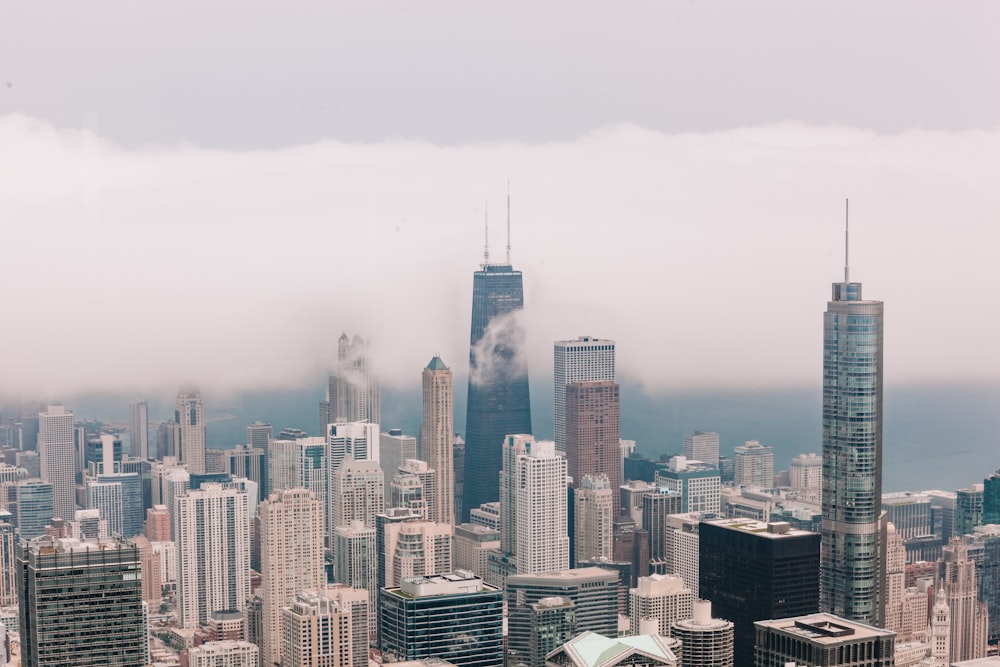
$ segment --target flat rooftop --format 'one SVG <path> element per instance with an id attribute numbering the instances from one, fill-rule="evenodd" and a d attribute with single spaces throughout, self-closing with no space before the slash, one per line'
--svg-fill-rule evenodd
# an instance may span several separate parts
<path id="1" fill-rule="evenodd" d="M 785 634 L 802 638 L 821 645 L 834 645 L 842 643 L 852 643 L 861 640 L 894 637 L 895 633 L 868 625 L 848 620 L 832 614 L 819 613 L 805 616 L 774 620 L 757 621 L 754 625 L 775 630 Z"/>

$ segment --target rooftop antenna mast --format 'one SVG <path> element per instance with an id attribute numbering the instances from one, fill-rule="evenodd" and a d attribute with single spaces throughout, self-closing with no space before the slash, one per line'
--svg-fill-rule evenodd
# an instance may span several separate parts
<path id="1" fill-rule="evenodd" d="M 485 237 L 484 250 L 484 269 L 489 263 L 489 251 L 488 228 L 488 201 L 486 201 L 484 209 Z"/>
<path id="2" fill-rule="evenodd" d="M 507 235 L 506 258 L 506 262 L 509 266 L 511 262 L 510 252 L 511 250 L 510 237 L 510 182 L 508 178 L 507 187 Z"/>
<path id="3" fill-rule="evenodd" d="M 849 275 L 849 199 L 845 199 L 845 278 L 845 284 L 850 284 Z"/>

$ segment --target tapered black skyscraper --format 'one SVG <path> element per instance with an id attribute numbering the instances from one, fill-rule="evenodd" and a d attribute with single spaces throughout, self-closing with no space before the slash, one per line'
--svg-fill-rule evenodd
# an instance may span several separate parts
<path id="1" fill-rule="evenodd" d="M 521 272 L 513 269 L 509 259 L 509 218 L 508 214 L 508 251 L 506 264 L 490 264 L 487 250 L 481 270 L 474 272 L 470 349 L 470 368 L 468 393 L 462 521 L 468 521 L 469 511 L 483 503 L 499 500 L 499 476 L 503 440 L 507 434 L 531 434 L 528 374 L 523 352 L 524 336 L 520 315 L 523 308 L 523 285 Z"/>

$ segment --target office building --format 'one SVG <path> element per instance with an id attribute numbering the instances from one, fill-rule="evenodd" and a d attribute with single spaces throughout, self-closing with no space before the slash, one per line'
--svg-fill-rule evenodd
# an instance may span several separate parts
<path id="1" fill-rule="evenodd" d="M 800 454 L 791 460 L 789 469 L 790 487 L 798 493 L 800 499 L 811 500 L 818 502 L 822 488 L 822 457 L 814 453 Z"/>
<path id="2" fill-rule="evenodd" d="M 720 510 L 720 492 L 721 480 L 718 468 L 706 463 L 688 460 L 682 456 L 674 456 L 669 461 L 667 468 L 658 470 L 654 479 L 656 485 L 682 494 L 682 512 L 698 512 L 718 514 Z"/>
<path id="3" fill-rule="evenodd" d="M 112 665 L 142 667 L 147 664 L 147 631 L 143 605 L 140 557 L 135 544 L 116 540 L 81 540 L 42 537 L 17 544 L 18 619 L 21 643 L 21 666 L 26 667 L 41 667 L 45 665 Z"/>
<path id="4" fill-rule="evenodd" d="M 848 620 L 831 614 L 821 613 L 811 615 L 756 622 L 755 667 L 786 667 L 789 663 L 821 667 L 894 667 L 894 633 L 868 625 Z"/>
<path id="5" fill-rule="evenodd" d="M 400 523 L 423 520 L 422 512 L 409 508 L 390 508 L 377 516 L 375 521 L 377 562 L 376 569 L 376 590 L 380 589 L 393 582 L 393 563 L 392 559 L 395 552 L 395 546 L 398 533 L 398 529 L 390 527 Z"/>
<path id="6" fill-rule="evenodd" d="M 957 492 L 938 490 L 925 490 L 923 493 L 930 498 L 931 510 L 931 532 L 939 537 L 944 543 L 948 542 L 955 532 L 955 520 L 957 496 Z"/>
<path id="7" fill-rule="evenodd" d="M 679 641 L 670 638 L 648 634 L 628 637 L 606 636 L 598 633 L 587 631 L 573 638 L 554 651 L 550 653 L 545 664 L 554 667 L 628 667 L 632 666 L 653 667 L 677 667 L 683 664 L 679 658 L 683 651 Z"/>
<path id="8" fill-rule="evenodd" d="M 127 539 L 141 534 L 143 521 L 143 498 L 142 481 L 138 473 L 99 474 L 96 478 L 87 481 L 86 489 L 87 497 L 87 507 L 99 509 L 103 518 L 108 520 L 110 530 L 112 534 L 117 533 Z"/>
<path id="9" fill-rule="evenodd" d="M 179 426 L 179 433 L 180 439 L 177 451 L 177 457 L 180 463 L 184 464 L 189 472 L 193 474 L 205 474 L 206 425 L 202 395 L 198 390 L 182 390 L 177 397 L 175 413 L 175 421 Z"/>
<path id="10" fill-rule="evenodd" d="M 699 530 L 700 577 L 699 596 L 711 601 L 716 615 L 734 622 L 736 667 L 751 667 L 755 637 L 754 621 L 816 613 L 819 607 L 819 586 L 818 573 L 820 538 L 818 534 L 794 529 L 787 523 L 766 523 L 743 519 L 717 519 L 702 521 Z"/>
<path id="11" fill-rule="evenodd" d="M 886 514 L 886 519 L 894 525 L 897 533 L 905 541 L 931 534 L 930 497 L 924 494 L 908 492 L 895 492 L 882 494 L 882 507 Z"/>
<path id="12" fill-rule="evenodd" d="M 363 422 L 338 422 L 329 424 L 326 435 L 327 439 L 327 460 L 328 474 L 330 478 L 348 456 L 357 461 L 365 460 L 378 462 L 380 458 L 379 431 L 378 424 Z"/>
<path id="13" fill-rule="evenodd" d="M 662 569 L 657 567 L 657 571 L 679 575 L 696 596 L 700 596 L 700 528 L 702 517 L 701 513 L 683 513 L 666 516 L 667 546 L 666 556 Z"/>
<path id="14" fill-rule="evenodd" d="M 377 461 L 367 460 L 354 460 L 349 455 L 334 472 L 331 478 L 331 492 L 329 496 L 327 533 L 331 535 L 337 526 L 349 525 L 352 521 L 362 521 L 368 526 L 374 526 L 375 516 L 384 511 L 384 482 L 382 470 Z"/>
<path id="15" fill-rule="evenodd" d="M 379 461 L 387 484 L 392 480 L 398 472 L 400 467 L 409 459 L 419 459 L 416 437 L 403 434 L 401 429 L 394 428 L 386 432 L 381 433 L 379 437 Z M 387 487 L 386 503 L 389 502 Z"/>
<path id="16" fill-rule="evenodd" d="M 16 580 L 17 564 L 15 547 L 18 539 L 16 533 L 15 527 L 10 521 L 12 517 L 8 514 L 4 514 L 0 524 L 0 608 L 12 606 L 17 604 L 17 585 Z"/>
<path id="17" fill-rule="evenodd" d="M 570 599 L 559 597 L 549 597 L 529 605 L 530 639 L 529 654 L 526 659 L 516 663 L 528 667 L 545 667 L 547 655 L 577 635 L 575 604 Z"/>
<path id="18" fill-rule="evenodd" d="M 31 479 L 26 479 L 18 482 L 8 489 L 8 509 L 14 518 L 20 539 L 29 539 L 41 536 L 45 533 L 45 528 L 51 521 L 54 515 L 53 502 L 53 485 L 49 482 Z"/>
<path id="19" fill-rule="evenodd" d="M 481 270 L 474 272 L 470 344 L 470 365 L 465 436 L 465 465 L 463 487 L 463 521 L 469 520 L 468 512 L 484 503 L 499 499 L 498 474 L 502 466 L 502 447 L 507 434 L 530 433 L 532 429 L 527 366 L 521 348 L 524 335 L 520 317 L 524 304 L 522 274 L 509 264 L 490 264 L 487 251 Z"/>
<path id="20" fill-rule="evenodd" d="M 603 558 L 609 560 L 613 559 L 613 527 L 615 490 L 604 475 L 593 476 L 587 475 L 581 479 L 573 493 L 574 503 L 574 562 L 581 562 L 596 558 Z"/>
<path id="21" fill-rule="evenodd" d="M 671 636 L 681 642 L 681 656 L 680 666 L 685 667 L 733 667 L 737 650 L 734 644 L 734 624 L 726 619 L 712 617 L 712 602 L 705 600 L 695 600 L 692 606 L 692 617 L 674 622 L 671 628 Z M 747 656 L 752 664 L 752 656 Z"/>
<path id="22" fill-rule="evenodd" d="M 483 526 L 497 531 L 501 531 L 501 521 L 500 502 L 484 503 L 477 508 L 473 508 L 470 512 L 470 522 L 474 524 Z"/>
<path id="23" fill-rule="evenodd" d="M 403 579 L 398 587 L 385 588 L 380 591 L 380 642 L 383 656 L 395 661 L 440 658 L 460 667 L 493 667 L 504 664 L 502 627 L 503 593 L 465 570 L 438 575 Z"/>
<path id="24" fill-rule="evenodd" d="M 241 640 L 246 637 L 246 630 L 245 613 L 233 610 L 221 610 L 211 613 L 207 624 L 208 630 L 208 641 Z"/>
<path id="25" fill-rule="evenodd" d="M 545 598 L 560 597 L 572 601 L 576 610 L 577 632 L 591 631 L 610 637 L 618 636 L 618 601 L 620 581 L 617 571 L 597 567 L 586 567 L 552 572 L 512 575 L 506 579 L 506 597 L 508 613 L 508 664 L 514 664 L 530 655 L 531 627 L 531 605 Z"/>
<path id="26" fill-rule="evenodd" d="M 882 301 L 862 300 L 862 284 L 850 282 L 846 265 L 844 283 L 833 283 L 832 298 L 824 315 L 823 359 L 823 413 L 822 428 L 823 458 L 821 580 L 821 609 L 854 621 L 879 625 L 882 621 L 884 578 L 881 512 L 882 484 L 883 372 L 883 305 Z"/>
<path id="27" fill-rule="evenodd" d="M 490 551 L 500 550 L 500 536 L 499 531 L 469 522 L 455 526 L 453 538 L 453 565 L 454 569 L 468 570 L 480 577 L 486 578 L 488 569 L 488 555 Z"/>
<path id="28" fill-rule="evenodd" d="M 950 611 L 951 622 L 949 643 L 950 647 L 949 662 L 955 662 L 970 660 L 985 657 L 988 640 L 988 623 L 986 602 L 979 602 L 975 562 L 969 559 L 969 547 L 960 538 L 953 538 L 948 546 L 944 547 L 942 560 L 939 566 L 939 583 L 944 591 L 944 597 Z"/>
<path id="29" fill-rule="evenodd" d="M 381 400 L 379 380 L 369 360 L 367 340 L 357 335 L 349 339 L 345 331 L 338 340 L 338 359 L 335 374 L 330 376 L 325 401 L 320 403 L 320 424 L 321 432 L 326 433 L 330 424 L 350 422 L 364 422 L 377 425 L 381 423 Z"/>
<path id="30" fill-rule="evenodd" d="M 772 488 L 774 480 L 773 450 L 771 446 L 762 445 L 757 441 L 746 441 L 744 445 L 735 447 L 734 462 L 735 460 L 734 481 L 737 486 L 742 486 L 764 488 Z"/>
<path id="31" fill-rule="evenodd" d="M 187 650 L 188 667 L 258 667 L 263 664 L 269 664 L 261 662 L 259 648 L 250 642 L 233 640 L 224 640 L 220 641 L 210 641 Z"/>
<path id="32" fill-rule="evenodd" d="M 210 483 L 175 498 L 172 522 L 178 557 L 179 594 L 178 598 L 179 626 L 185 628 L 195 628 L 206 621 L 212 612 L 220 610 L 234 610 L 245 611 L 250 594 L 250 565 L 249 504 L 246 492 L 218 484 Z"/>
<path id="33" fill-rule="evenodd" d="M 417 475 L 400 472 L 388 485 L 386 506 L 396 508 L 408 508 L 419 512 L 422 518 L 426 518 L 428 504 L 424 497 L 424 486 L 420 479 Z"/>
<path id="34" fill-rule="evenodd" d="M 259 506 L 263 615 L 263 633 L 262 652 L 264 664 L 281 663 L 280 622 L 280 609 L 292 601 L 299 591 L 318 588 L 325 584 L 324 540 L 322 502 L 306 489 L 279 490 Z"/>
<path id="35" fill-rule="evenodd" d="M 671 554 L 671 537 L 667 525 L 669 516 L 683 512 L 683 496 L 679 491 L 675 491 L 665 487 L 657 487 L 650 485 L 653 490 L 643 492 L 639 498 L 641 502 L 641 527 L 648 533 L 649 549 L 649 559 L 651 563 L 666 563 Z"/>
<path id="36" fill-rule="evenodd" d="M 678 576 L 654 574 L 648 577 L 638 577 L 638 586 L 629 590 L 629 598 L 630 634 L 635 635 L 642 634 L 641 627 L 642 621 L 649 619 L 655 620 L 657 624 L 657 635 L 670 637 L 672 625 L 677 621 L 692 618 L 695 594 L 684 583 L 683 579 Z"/>
<path id="37" fill-rule="evenodd" d="M 712 432 L 695 431 L 691 433 L 685 433 L 683 437 L 683 454 L 687 459 L 700 461 L 712 465 L 718 466 L 719 460 L 720 439 L 718 433 Z"/>
<path id="38" fill-rule="evenodd" d="M 376 605 L 377 601 L 377 574 L 379 559 L 377 548 L 376 528 L 365 526 L 362 521 L 354 521 L 349 525 L 336 527 L 331 542 L 332 550 L 335 555 L 333 575 L 335 582 L 366 593 L 368 604 L 368 618 L 371 626 L 365 634 L 374 633 L 377 625 Z"/>
<path id="39" fill-rule="evenodd" d="M 565 386 L 565 402 L 566 456 L 569 474 L 575 486 L 587 475 L 605 475 L 614 489 L 620 488 L 622 481 L 621 457 L 619 448 L 620 440 L 620 387 L 612 381 L 603 380 L 571 383 Z M 620 498 L 614 497 L 614 515 L 620 511 Z"/>
<path id="40" fill-rule="evenodd" d="M 573 340 L 555 341 L 554 346 L 554 439 L 557 451 L 566 452 L 566 386 L 577 382 L 600 381 L 614 382 L 616 377 L 615 372 L 615 341 L 584 336 Z"/>
<path id="41" fill-rule="evenodd" d="M 247 434 L 246 447 L 252 449 L 258 449 L 266 451 L 270 442 L 273 437 L 273 429 L 271 424 L 258 421 L 256 421 L 247 426 Z"/>
<path id="42" fill-rule="evenodd" d="M 74 415 L 61 405 L 54 405 L 38 415 L 38 448 L 41 465 L 41 478 L 52 485 L 52 516 L 70 520 L 76 511 L 74 469 Z"/>
<path id="43" fill-rule="evenodd" d="M 454 439 L 453 379 L 451 371 L 438 356 L 434 356 L 422 373 L 422 417 L 420 435 L 420 456 L 434 472 L 434 484 L 437 491 L 428 507 L 428 518 L 433 521 L 455 525 L 455 514 L 453 490 L 455 484 L 453 447 Z"/>
<path id="44" fill-rule="evenodd" d="M 978 483 L 964 489 L 959 489 L 956 493 L 956 499 L 954 533 L 957 536 L 972 534 L 975 527 L 983 525 L 984 484 Z"/>
<path id="45" fill-rule="evenodd" d="M 302 488 L 310 490 L 321 500 L 327 500 L 327 488 L 329 473 L 328 460 L 328 447 L 326 438 L 318 437 L 304 437 L 292 439 L 284 439 L 280 438 L 271 440 L 267 453 L 268 485 L 272 493 L 283 489 Z"/>
<path id="46" fill-rule="evenodd" d="M 440 481 L 437 471 L 432 468 L 424 461 L 413 459 L 407 459 L 399 469 L 399 476 L 416 478 L 420 488 L 420 500 L 425 507 L 425 517 L 434 520 L 430 515 L 430 509 L 438 504 L 438 499 L 443 491 L 437 486 Z M 404 506 L 394 502 L 392 506 L 397 507 Z M 444 521 L 439 521 L 439 523 L 451 523 Z"/>
<path id="47" fill-rule="evenodd" d="M 268 448 L 265 443 L 265 446 L 239 445 L 232 449 L 223 450 L 223 454 L 221 462 L 221 472 L 228 474 L 233 478 L 245 478 L 254 482 L 258 488 L 258 503 L 266 500 L 270 493 L 267 456 Z M 256 427 L 249 426 L 248 431 Z M 258 440 L 264 440 L 264 437 L 259 437 Z M 270 425 L 266 425 L 269 433 Z M 248 434 L 256 438 L 256 434 Z M 267 438 L 268 444 L 271 438 Z"/>
<path id="48" fill-rule="evenodd" d="M 129 439 L 130 445 L 129 450 L 131 456 L 146 460 L 150 459 L 149 441 L 148 402 L 136 399 L 130 402 L 129 409 Z"/>

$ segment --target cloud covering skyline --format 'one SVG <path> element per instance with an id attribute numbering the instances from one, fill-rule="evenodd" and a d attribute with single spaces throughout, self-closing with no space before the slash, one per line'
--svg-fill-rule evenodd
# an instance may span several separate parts
<path id="1" fill-rule="evenodd" d="M 23 115 L 0 116 L 5 302 L 3 393 L 52 395 L 89 389 L 147 391 L 192 382 L 218 390 L 301 386 L 333 368 L 337 338 L 343 330 L 370 338 L 382 382 L 395 386 L 415 385 L 427 360 L 437 353 L 459 374 L 467 370 L 472 273 L 482 260 L 484 201 L 489 199 L 491 257 L 504 256 L 505 183 L 511 179 L 513 264 L 525 274 L 526 355 L 532 377 L 551 375 L 552 341 L 586 334 L 617 339 L 620 375 L 657 390 L 818 385 L 820 378 L 821 322 L 831 284 L 843 276 L 843 198 L 851 197 L 851 277 L 863 283 L 866 297 L 886 301 L 886 381 L 893 383 L 997 381 L 1000 371 L 992 341 L 998 318 L 991 308 L 1000 271 L 994 259 L 1000 198 L 992 178 L 1000 169 L 1000 130 L 912 130 L 890 134 L 846 127 L 782 123 L 718 131 L 669 134 L 632 125 L 613 125 L 562 142 L 481 142 L 439 146 L 424 141 L 316 142 L 275 150 L 217 150 L 182 143 L 126 147 L 91 132 L 58 127 Z"/>

